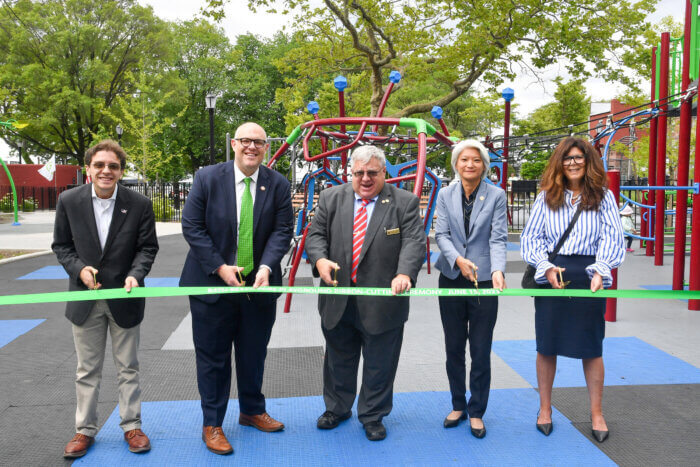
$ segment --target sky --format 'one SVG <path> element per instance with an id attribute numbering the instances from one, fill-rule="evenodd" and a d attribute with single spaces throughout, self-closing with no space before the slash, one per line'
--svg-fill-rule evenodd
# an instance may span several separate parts
<path id="1" fill-rule="evenodd" d="M 252 13 L 247 6 L 247 0 L 231 0 L 225 8 L 226 16 L 220 24 L 231 41 L 235 42 L 237 35 L 251 33 L 265 37 L 271 37 L 276 32 L 290 27 L 291 17 L 278 14 L 270 14 L 262 12 Z M 554 100 L 553 94 L 556 89 L 553 79 L 565 72 L 564 66 L 554 63 L 541 74 L 542 83 L 532 76 L 520 75 L 515 80 L 503 84 L 502 88 L 509 87 L 515 90 L 515 95 L 512 102 L 518 105 L 514 113 L 523 118 L 538 107 Z M 171 21 L 188 20 L 196 16 L 205 2 L 201 0 L 138 0 L 141 4 L 151 6 L 158 17 Z M 610 100 L 622 91 L 622 87 L 609 84 L 600 79 L 590 79 L 586 83 L 587 92 L 593 102 Z M 684 0 L 659 0 L 656 12 L 648 18 L 653 23 L 658 22 L 662 17 L 671 15 L 679 22 L 683 23 L 685 4 Z M 8 155 L 8 147 L 0 140 L 0 153 Z"/>

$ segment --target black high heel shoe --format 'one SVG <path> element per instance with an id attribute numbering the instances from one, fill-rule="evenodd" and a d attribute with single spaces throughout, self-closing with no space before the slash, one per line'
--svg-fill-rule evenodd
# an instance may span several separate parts
<path id="1" fill-rule="evenodd" d="M 484 438 L 486 434 L 486 430 L 485 425 L 481 428 L 476 428 L 472 427 L 470 422 L 470 430 L 472 435 L 477 438 L 480 439 Z M 483 419 L 482 422 L 483 424 Z"/>
<path id="2" fill-rule="evenodd" d="M 546 436 L 549 436 L 553 430 L 553 424 L 552 422 L 546 423 L 538 423 L 540 411 L 538 410 L 536 422 L 536 427 L 538 431 L 539 431 Z"/>
<path id="3" fill-rule="evenodd" d="M 593 437 L 597 442 L 602 443 L 608 438 L 609 434 L 609 430 L 596 430 L 592 428 L 591 432 Z M 592 416 L 591 418 L 591 424 L 592 422 Z"/>
<path id="4" fill-rule="evenodd" d="M 462 411 L 462 413 L 459 418 L 455 419 L 451 419 L 445 418 L 443 425 L 444 425 L 444 428 L 452 428 L 456 427 L 463 421 L 467 419 L 467 415 L 466 411 Z"/>

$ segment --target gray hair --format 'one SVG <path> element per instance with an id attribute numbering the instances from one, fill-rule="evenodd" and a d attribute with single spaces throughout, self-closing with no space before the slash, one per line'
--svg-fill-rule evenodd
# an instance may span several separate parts
<path id="1" fill-rule="evenodd" d="M 484 145 L 478 141 L 473 139 L 470 139 L 461 141 L 454 146 L 452 150 L 451 161 L 451 165 L 457 179 L 459 176 L 456 170 L 456 164 L 460 155 L 465 149 L 472 148 L 478 150 L 484 165 L 484 170 L 482 175 L 482 179 L 485 179 L 489 170 L 490 162 L 488 151 Z"/>
<path id="2" fill-rule="evenodd" d="M 380 164 L 381 168 L 384 168 L 386 165 L 386 158 L 384 152 L 378 147 L 369 145 L 365 145 L 358 148 L 352 151 L 351 158 L 349 162 L 351 168 L 355 162 L 359 162 L 362 164 L 366 164 L 373 158 L 377 160 Z"/>

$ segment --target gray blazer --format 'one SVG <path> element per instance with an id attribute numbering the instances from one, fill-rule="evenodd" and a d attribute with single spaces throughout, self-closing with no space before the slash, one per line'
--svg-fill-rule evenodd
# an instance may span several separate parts
<path id="1" fill-rule="evenodd" d="M 478 189 L 470 219 L 469 229 L 470 233 L 467 239 L 465 233 L 462 202 L 463 192 L 460 183 L 455 183 L 439 191 L 437 203 L 437 217 L 435 227 L 435 238 L 440 250 L 440 255 L 434 266 L 447 277 L 455 280 L 461 273 L 455 262 L 459 256 L 469 259 L 478 267 L 478 276 L 480 280 L 490 280 L 493 271 L 502 271 L 505 275 L 507 240 L 507 226 L 506 195 L 502 189 L 484 181 L 483 180 Z"/>
<path id="2" fill-rule="evenodd" d="M 414 194 L 386 183 L 377 199 L 367 230 L 360 257 L 356 286 L 361 287 L 372 287 L 389 288 L 396 274 L 404 274 L 410 277 L 414 285 L 426 255 L 426 239 L 419 211 L 419 200 Z M 310 227 L 306 242 L 306 251 L 313 265 L 321 258 L 326 258 L 339 264 L 340 268 L 337 273 L 338 286 L 351 286 L 352 236 L 354 217 L 354 193 L 351 183 L 321 191 L 317 208 Z M 361 323 L 369 334 L 379 334 L 400 326 L 408 319 L 409 297 L 385 297 L 357 296 L 357 304 Z M 318 305 L 324 329 L 333 329 L 339 322 L 345 310 L 348 297 L 339 295 L 319 295 Z"/>

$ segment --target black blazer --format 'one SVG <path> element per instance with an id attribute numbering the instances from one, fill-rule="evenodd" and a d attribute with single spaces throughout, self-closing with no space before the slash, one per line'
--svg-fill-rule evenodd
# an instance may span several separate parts
<path id="1" fill-rule="evenodd" d="M 91 195 L 91 184 L 64 191 L 60 196 L 57 203 L 52 248 L 61 264 L 69 275 L 69 291 L 87 290 L 79 277 L 80 272 L 86 265 L 98 269 L 97 279 L 105 289 L 123 287 L 126 277 L 131 276 L 137 279 L 140 286 L 144 286 L 144 279 L 150 270 L 159 248 L 155 228 L 155 221 L 151 200 L 120 185 L 117 192 L 113 215 L 104 250 L 100 246 Z M 144 298 L 106 300 L 115 322 L 122 328 L 129 328 L 138 325 L 143 319 L 145 302 Z M 84 324 L 94 304 L 93 300 L 66 303 L 66 317 L 76 325 Z"/>
<path id="2" fill-rule="evenodd" d="M 180 286 L 227 286 L 214 270 L 224 264 L 232 265 L 237 251 L 237 210 L 233 160 L 200 169 L 196 174 L 183 211 L 182 222 L 182 233 L 190 247 L 180 278 Z M 282 276 L 280 262 L 289 248 L 293 233 L 293 211 L 291 201 L 290 183 L 282 174 L 260 165 L 256 188 L 253 217 L 253 249 L 254 269 L 251 274 L 252 278 L 260 265 L 265 264 L 271 268 L 270 285 L 282 285 Z M 260 305 L 273 303 L 280 294 L 251 294 L 251 299 Z M 215 303 L 221 295 L 202 295 L 195 298 L 207 303 Z"/>

